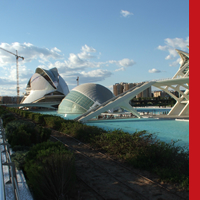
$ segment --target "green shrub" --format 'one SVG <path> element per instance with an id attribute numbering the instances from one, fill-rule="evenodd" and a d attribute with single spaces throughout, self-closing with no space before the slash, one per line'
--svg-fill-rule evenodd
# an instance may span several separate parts
<path id="1" fill-rule="evenodd" d="M 28 119 L 34 120 L 34 117 L 35 113 L 31 112 L 28 114 Z"/>
<path id="2" fill-rule="evenodd" d="M 188 179 L 189 175 L 189 152 L 183 148 L 178 146 L 175 146 L 175 142 L 171 143 L 167 143 L 159 141 L 153 134 L 148 134 L 144 131 L 138 132 L 131 134 L 124 132 L 120 130 L 114 130 L 94 137 L 91 142 L 94 147 L 97 147 L 123 160 L 127 163 L 134 167 L 150 171 L 159 175 L 160 179 L 166 181 L 178 183 L 183 187 L 188 189 L 189 185 Z"/>
<path id="3" fill-rule="evenodd" d="M 59 130 L 61 126 L 61 125 L 65 120 L 62 118 L 57 116 L 47 115 L 43 115 L 44 120 L 44 124 L 47 126 L 56 130 Z"/>
<path id="4" fill-rule="evenodd" d="M 38 144 L 31 148 L 29 152 L 26 157 L 25 170 L 27 177 L 27 181 L 36 199 L 59 199 L 62 197 L 66 200 L 70 191 L 73 187 L 75 182 L 75 174 L 74 157 L 72 153 L 66 149 L 63 145 L 59 143 L 49 142 Z"/>
<path id="5" fill-rule="evenodd" d="M 31 113 L 29 111 L 25 111 L 21 110 L 20 115 L 24 118 L 28 118 L 28 115 Z"/>
<path id="6" fill-rule="evenodd" d="M 95 138 L 105 132 L 107 132 L 104 129 L 93 126 L 83 125 L 85 124 L 80 124 L 77 126 L 73 126 L 72 135 L 76 138 L 82 141 L 87 143 L 90 142 Z"/>
<path id="7" fill-rule="evenodd" d="M 1 116 L 1 115 L 8 112 L 5 107 L 1 106 L 0 107 L 0 118 Z"/>
<path id="8" fill-rule="evenodd" d="M 62 132 L 78 139 L 82 141 L 83 142 L 89 142 L 97 135 L 99 135 L 106 131 L 104 129 L 97 127 L 93 126 L 89 126 L 73 120 L 66 120 L 62 121 L 58 130 Z"/>
<path id="9" fill-rule="evenodd" d="M 41 124 L 44 124 L 44 119 L 43 115 L 39 114 L 35 114 L 34 117 L 34 122 Z"/>
<path id="10" fill-rule="evenodd" d="M 13 133 L 9 139 L 8 138 L 8 143 L 12 146 L 10 147 L 14 147 L 15 145 L 19 145 L 23 146 L 21 145 L 27 146 L 31 146 L 32 142 L 31 144 L 31 133 L 30 133 L 25 130 L 24 131 L 24 127 L 25 126 L 21 125 L 16 129 L 15 129 Z"/>
<path id="11" fill-rule="evenodd" d="M 33 144 L 40 143 L 48 140 L 51 134 L 51 130 L 46 128 L 43 128 L 39 126 L 35 126 L 35 124 L 27 121 L 19 120 L 15 120 L 17 121 L 13 121 L 7 124 L 5 129 L 6 133 L 6 137 L 8 140 L 9 144 L 11 144 L 12 148 L 19 145 L 22 146 L 30 146 Z"/>
<path id="12" fill-rule="evenodd" d="M 12 121 L 16 120 L 16 118 L 12 113 L 6 112 L 1 115 L 1 119 L 3 120 L 3 126 L 5 127 L 7 123 L 11 122 Z"/>
<path id="13" fill-rule="evenodd" d="M 44 128 L 40 126 L 37 126 L 35 127 L 36 133 L 39 133 L 34 135 L 38 138 L 36 138 L 36 142 L 34 143 L 39 143 L 47 141 L 50 137 L 51 133 L 51 130 L 47 128 Z"/>
<path id="14" fill-rule="evenodd" d="M 31 144 L 31 140 L 30 138 L 31 134 L 34 134 L 34 129 L 35 125 L 33 123 L 21 120 L 15 120 L 17 121 L 13 121 L 7 124 L 5 128 L 6 133 L 6 137 L 13 148 L 16 145 L 23 145 L 23 143 L 19 141 L 21 137 L 22 137 L 24 136 L 27 140 L 24 145 L 27 146 L 29 146 Z M 23 137 L 22 139 L 24 141 Z"/>
<path id="15" fill-rule="evenodd" d="M 58 142 L 54 142 L 48 141 L 46 142 L 42 142 L 44 143 L 37 144 L 31 147 L 31 149 L 28 154 L 26 158 L 26 162 L 30 162 L 28 161 L 36 159 L 36 157 L 39 151 L 44 151 L 42 150 L 53 148 L 53 147 L 55 148 L 59 148 L 63 145 L 62 144 Z"/>
<path id="16" fill-rule="evenodd" d="M 21 150 L 23 151 L 18 151 L 12 154 L 11 157 L 12 162 L 14 162 L 15 166 L 18 170 L 24 170 L 25 158 L 28 152 L 29 151 L 25 151 Z"/>

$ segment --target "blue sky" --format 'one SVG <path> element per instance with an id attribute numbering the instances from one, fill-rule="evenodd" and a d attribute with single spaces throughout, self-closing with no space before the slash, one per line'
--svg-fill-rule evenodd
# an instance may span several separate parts
<path id="1" fill-rule="evenodd" d="M 26 85 L 29 79 L 34 73 L 36 68 L 39 67 L 46 69 L 57 67 L 59 72 L 68 85 L 70 90 L 76 86 L 76 79 L 78 75 L 80 84 L 91 82 L 101 84 L 112 90 L 112 85 L 119 82 L 139 82 L 150 80 L 169 78 L 175 74 L 179 67 L 180 58 L 174 49 L 179 49 L 188 52 L 189 38 L 189 0 L 140 0 L 56 0 L 14 0 L 9 1 L 3 0 L 0 3 L 0 17 L 1 21 L 0 42 L 0 47 L 8 50 L 14 53 L 18 50 L 18 55 L 25 57 L 24 61 L 19 59 L 20 95 L 25 91 Z M 16 67 L 15 56 L 0 49 L 0 95 L 16 95 Z"/>

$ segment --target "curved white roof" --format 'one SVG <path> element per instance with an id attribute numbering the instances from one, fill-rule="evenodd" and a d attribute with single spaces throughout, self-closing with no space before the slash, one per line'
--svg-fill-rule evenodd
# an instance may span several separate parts
<path id="1" fill-rule="evenodd" d="M 101 85 L 92 83 L 85 83 L 87 84 L 83 84 L 78 86 L 71 90 L 73 91 L 77 91 L 83 94 L 94 101 L 94 102 L 97 101 L 101 104 L 102 103 L 115 96 L 114 95 L 108 88 L 107 88 Z"/>
<path id="2" fill-rule="evenodd" d="M 68 86 L 67 85 L 63 78 L 60 76 L 57 70 L 57 68 L 53 68 L 49 70 L 46 70 L 41 68 L 37 68 L 35 72 L 28 82 L 27 87 L 28 88 L 26 88 L 28 92 L 25 95 L 21 103 L 31 103 L 38 100 L 43 97 L 51 93 L 53 96 L 55 91 L 60 93 L 60 95 L 66 96 L 69 92 Z M 57 92 L 55 95 L 58 95 Z"/>

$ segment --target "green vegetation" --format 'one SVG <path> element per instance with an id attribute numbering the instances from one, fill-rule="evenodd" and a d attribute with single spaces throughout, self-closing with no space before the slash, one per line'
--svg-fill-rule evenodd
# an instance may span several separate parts
<path id="1" fill-rule="evenodd" d="M 75 174 L 74 155 L 64 147 L 61 143 L 57 142 L 58 143 L 50 142 L 43 142 L 45 143 L 38 144 L 32 147 L 28 153 L 25 160 L 25 172 L 28 179 L 28 183 L 36 199 L 47 199 L 45 200 L 54 199 L 67 199 L 68 195 L 70 191 L 73 187 L 75 183 Z"/>
<path id="2" fill-rule="evenodd" d="M 78 139 L 83 142 L 89 143 L 92 147 L 97 148 L 123 161 L 133 167 L 150 171 L 158 175 L 162 181 L 173 183 L 178 183 L 179 187 L 182 188 L 189 189 L 189 152 L 184 149 L 184 148 L 176 146 L 174 142 L 168 144 L 157 139 L 155 135 L 150 134 L 145 131 L 136 132 L 132 134 L 127 133 L 121 130 L 107 131 L 103 129 L 94 126 L 90 126 L 71 120 L 66 120 L 62 118 L 57 116 L 43 115 L 35 113 L 30 115 L 30 112 L 24 111 L 20 111 L 16 109 L 10 109 L 10 108 L 6 110 L 9 110 L 13 112 L 18 112 L 19 116 L 24 116 L 24 112 L 28 112 L 28 119 L 31 115 L 32 120 L 39 122 L 46 127 L 51 128 L 69 135 L 74 137 Z M 48 153 L 46 161 L 45 158 L 46 154 L 41 154 L 44 155 L 44 162 L 50 162 Z M 39 163 L 43 161 L 40 156 L 39 159 L 36 163 L 38 163 L 38 166 L 44 166 Z M 33 170 L 36 170 L 40 167 L 34 166 Z M 23 133 L 27 139 L 29 136 Z M 1 115 L 1 108 L 0 113 Z"/>
<path id="3" fill-rule="evenodd" d="M 6 123 L 4 123 L 6 132 L 6 137 L 9 143 L 15 152 L 11 157 L 17 168 L 23 170 L 27 180 L 29 187 L 33 194 L 34 198 L 39 200 L 60 199 L 67 199 L 74 190 L 75 180 L 75 174 L 74 155 L 68 150 L 60 143 L 51 142 L 47 141 L 50 137 L 51 131 L 49 128 L 44 128 L 32 122 L 23 120 L 14 115 L 9 110 L 15 111 L 22 116 L 25 116 L 39 121 L 40 119 L 43 124 L 46 118 L 53 118 L 50 116 L 46 117 L 42 117 L 39 115 L 33 115 L 30 113 L 19 112 L 17 109 L 6 109 L 0 106 L 0 115 Z"/>
<path id="4" fill-rule="evenodd" d="M 114 130 L 100 135 L 95 137 L 92 144 L 96 147 L 100 148 L 122 160 L 126 162 L 132 166 L 136 168 L 147 170 L 156 174 L 160 176 L 160 180 L 178 183 L 184 188 L 188 188 L 189 166 L 189 152 L 186 152 L 184 148 L 179 147 L 175 146 L 175 142 L 169 144 L 156 139 L 154 135 L 148 134 L 144 131 L 136 132 L 131 135 L 121 130 Z"/>
<path id="5" fill-rule="evenodd" d="M 40 143 L 48 140 L 51 134 L 51 130 L 46 128 L 43 128 L 39 126 L 37 126 L 33 123 L 28 121 L 18 120 L 14 120 L 6 124 L 5 128 L 6 132 L 6 137 L 8 140 L 8 141 L 12 148 L 16 146 L 31 146 L 34 144 Z"/>
<path id="6" fill-rule="evenodd" d="M 173 107 L 176 102 L 176 100 L 171 97 L 162 97 L 158 96 L 160 97 L 144 97 L 134 98 L 130 101 L 131 105 L 136 107 L 140 106 L 138 107 L 149 106 L 160 106 L 164 107 L 168 106 Z"/>

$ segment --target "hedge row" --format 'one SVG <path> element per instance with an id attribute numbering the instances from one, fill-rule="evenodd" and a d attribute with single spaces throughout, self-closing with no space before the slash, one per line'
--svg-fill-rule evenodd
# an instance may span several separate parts
<path id="1" fill-rule="evenodd" d="M 31 120 L 34 122 L 43 126 L 46 126 L 55 130 L 65 133 L 74 137 L 80 140 L 82 140 L 82 142 L 90 142 L 92 138 L 96 136 L 97 135 L 101 135 L 101 134 L 106 132 L 104 129 L 93 126 L 89 126 L 73 120 L 67 120 L 62 118 L 62 117 L 50 115 L 44 115 L 39 113 L 35 113 L 27 111 L 17 109 L 13 108 L 7 108 L 7 110 L 8 110 L 19 115 L 20 116 Z"/>
<path id="2" fill-rule="evenodd" d="M 17 146 L 20 146 L 29 147 L 35 144 L 43 142 L 48 140 L 51 134 L 51 130 L 50 129 L 39 126 L 34 123 L 20 119 L 19 119 L 11 113 L 2 108 L 0 108 L 0 116 L 3 121 L 3 125 L 5 129 L 6 133 L 6 138 L 13 149 Z"/>
<path id="3" fill-rule="evenodd" d="M 34 118 L 36 121 L 39 119 L 45 120 L 42 123 L 46 121 L 49 116 L 43 116 L 37 115 L 24 111 L 20 112 L 16 109 L 6 109 L 0 106 L 0 116 L 3 120 L 3 124 L 5 128 L 6 132 L 6 137 L 9 143 L 15 152 L 11 157 L 17 168 L 23 170 L 26 177 L 29 187 L 32 192 L 34 199 L 40 200 L 57 199 L 68 199 L 70 195 L 71 191 L 73 191 L 75 182 L 75 172 L 74 155 L 68 150 L 62 144 L 58 142 L 57 143 L 48 141 L 51 133 L 51 130 L 47 128 L 44 128 L 29 121 L 26 121 L 15 116 L 10 111 L 14 111 L 24 117 Z"/>

